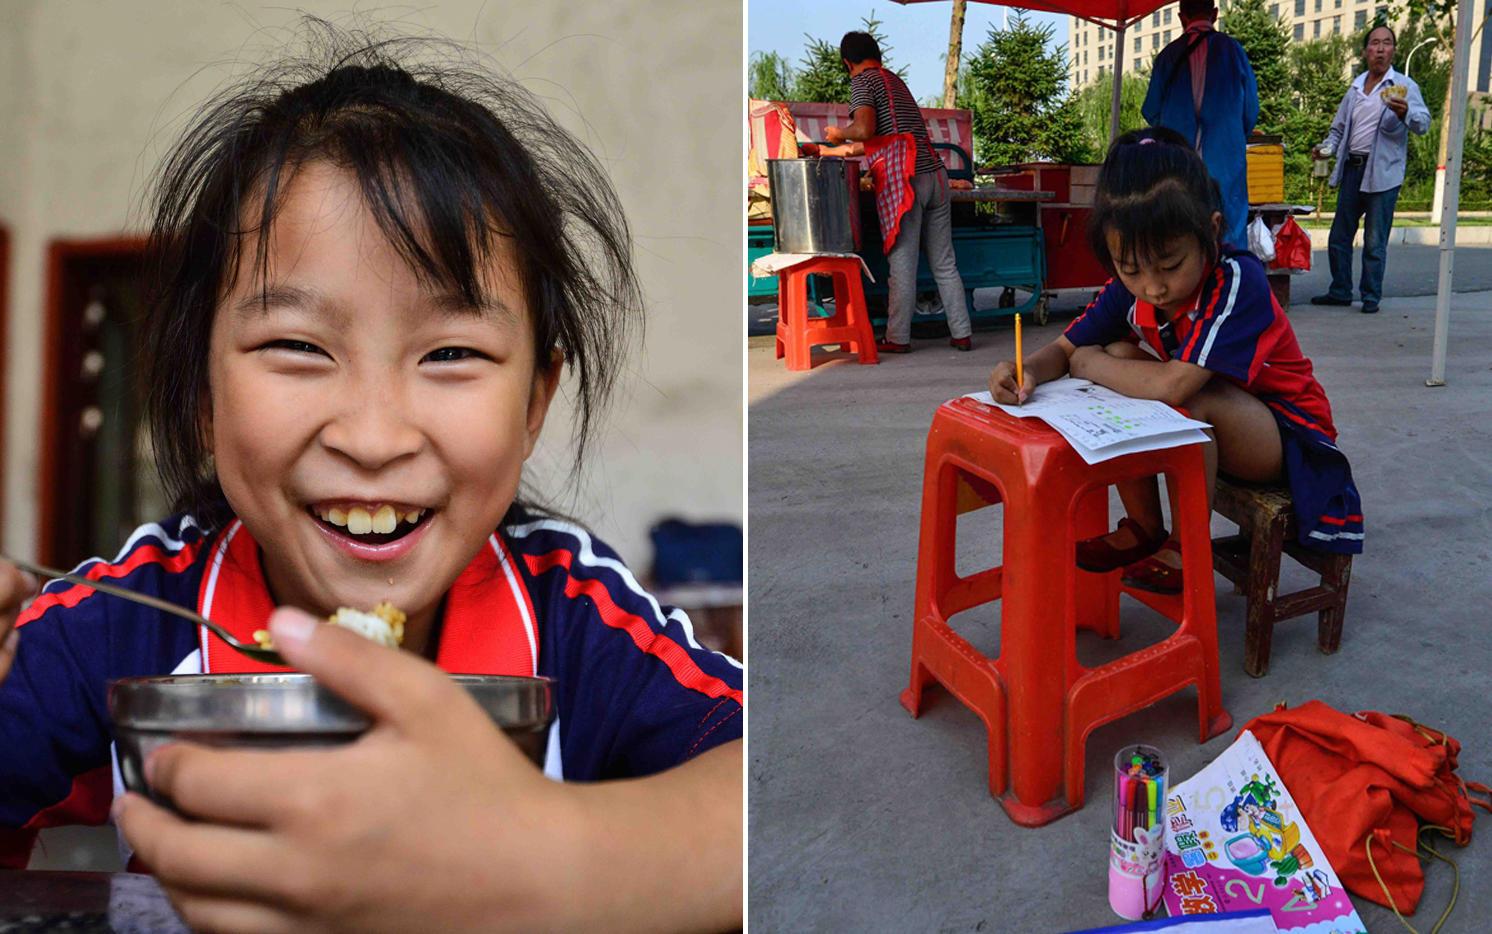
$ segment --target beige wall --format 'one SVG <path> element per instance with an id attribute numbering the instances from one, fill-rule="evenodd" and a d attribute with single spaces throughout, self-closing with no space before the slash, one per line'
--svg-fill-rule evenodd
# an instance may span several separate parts
<path id="1" fill-rule="evenodd" d="M 632 225 L 649 311 L 646 351 L 633 361 L 617 408 L 592 456 L 582 499 L 572 508 L 642 571 L 649 557 L 645 528 L 662 516 L 742 519 L 742 258 L 738 175 L 741 24 L 739 5 L 688 1 L 441 2 L 389 7 L 383 18 L 476 44 L 547 101 L 558 120 L 594 148 L 612 173 Z M 139 228 L 142 184 L 196 102 L 277 44 L 296 15 L 273 3 L 0 0 L 0 219 L 13 235 L 7 372 L 4 548 L 29 555 L 35 540 L 44 254 L 49 240 L 111 236 Z M 533 479 L 569 469 L 559 418 L 553 419 Z M 348 0 L 298 0 L 297 7 L 334 20 L 354 5 Z"/>

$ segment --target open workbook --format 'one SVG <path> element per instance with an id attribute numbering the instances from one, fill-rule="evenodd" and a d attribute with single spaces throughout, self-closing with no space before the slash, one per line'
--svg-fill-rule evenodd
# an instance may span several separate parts
<path id="1" fill-rule="evenodd" d="M 968 398 L 996 407 L 1014 416 L 1040 418 L 1065 438 L 1087 463 L 1094 464 L 1127 454 L 1208 441 L 1203 429 L 1210 427 L 1207 423 L 1189 418 L 1163 402 L 1132 398 L 1086 380 L 1068 376 L 1039 385 L 1022 406 L 997 404 L 989 391 L 969 394 Z"/>

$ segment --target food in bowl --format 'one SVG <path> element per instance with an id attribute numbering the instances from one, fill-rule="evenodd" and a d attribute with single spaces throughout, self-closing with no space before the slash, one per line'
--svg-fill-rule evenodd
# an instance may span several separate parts
<path id="1" fill-rule="evenodd" d="M 402 643 L 407 615 L 386 600 L 377 604 L 372 611 L 363 611 L 345 607 L 341 607 L 327 619 L 330 624 L 349 629 L 370 640 L 390 648 L 398 648 Z M 261 648 L 273 650 L 274 646 L 269 631 L 260 629 L 253 633 L 254 638 Z"/>
<path id="2" fill-rule="evenodd" d="M 1407 99 L 1407 91 L 1408 89 L 1406 85 L 1386 85 L 1380 91 L 1380 95 L 1385 102 L 1393 98 L 1402 99 Z"/>

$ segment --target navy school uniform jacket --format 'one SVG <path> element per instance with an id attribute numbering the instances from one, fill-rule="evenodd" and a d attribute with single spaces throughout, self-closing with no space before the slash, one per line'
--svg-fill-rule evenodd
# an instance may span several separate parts
<path id="1" fill-rule="evenodd" d="M 572 523 L 514 512 L 513 521 L 496 532 L 447 594 L 437 665 L 452 672 L 535 674 L 556 679 L 556 718 L 548 735 L 544 769 L 551 777 L 582 781 L 649 775 L 742 736 L 742 667 L 738 661 L 699 646 L 686 613 L 658 604 L 609 548 Z M 256 666 L 188 621 L 62 581 L 53 581 L 20 617 L 21 639 L 15 664 L 0 688 L 0 868 L 25 868 L 37 830 L 59 824 L 104 824 L 114 795 L 122 792 L 106 703 L 107 682 L 121 677 L 245 670 Z M 273 606 L 260 569 L 257 544 L 237 520 L 207 535 L 186 515 L 139 527 L 113 561 L 89 560 L 77 572 L 169 600 L 223 624 L 243 639 L 262 626 Z"/>
<path id="2" fill-rule="evenodd" d="M 1274 298 L 1262 263 L 1249 251 L 1225 249 L 1184 309 L 1165 322 L 1153 305 L 1131 294 L 1118 278 L 1110 280 L 1086 310 L 1063 333 L 1074 346 L 1101 345 L 1122 340 L 1132 341 L 1158 361 L 1180 360 L 1212 371 L 1265 403 L 1281 428 L 1285 479 L 1294 500 L 1300 544 L 1319 550 L 1352 554 L 1361 553 L 1364 539 L 1362 504 L 1346 457 L 1336 445 L 1337 435 L 1328 398 L 1298 342 L 1287 315 Z"/>

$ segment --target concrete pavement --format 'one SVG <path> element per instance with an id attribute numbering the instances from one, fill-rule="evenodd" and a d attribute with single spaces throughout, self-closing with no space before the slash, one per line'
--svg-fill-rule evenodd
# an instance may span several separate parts
<path id="1" fill-rule="evenodd" d="M 974 353 L 955 353 L 942 341 L 919 341 L 914 353 L 869 368 L 843 361 L 792 374 L 773 359 L 771 338 L 752 338 L 749 351 L 750 918 L 765 930 L 1061 931 L 1119 923 L 1106 904 L 1107 764 L 1120 744 L 1139 739 L 1165 749 L 1178 781 L 1213 759 L 1234 736 L 1197 744 L 1194 695 L 1188 690 L 1094 732 L 1087 745 L 1086 808 L 1040 829 L 1017 828 L 987 792 L 985 731 L 976 717 L 936 689 L 927 712 L 914 722 L 896 701 L 907 680 L 923 447 L 931 413 L 942 401 L 981 387 L 990 366 L 1012 353 L 1011 330 L 976 332 Z M 1395 298 L 1376 316 L 1296 304 L 1291 320 L 1328 393 L 1364 499 L 1368 550 L 1356 561 L 1341 651 L 1330 658 L 1316 652 L 1313 616 L 1277 627 L 1270 673 L 1257 681 L 1242 672 L 1244 602 L 1218 578 L 1223 700 L 1238 726 L 1284 702 L 1321 698 L 1339 709 L 1407 713 L 1464 741 L 1460 772 L 1466 779 L 1492 780 L 1492 733 L 1485 724 L 1492 655 L 1486 608 L 1492 601 L 1492 434 L 1486 422 L 1492 382 L 1492 291 L 1454 296 L 1447 387 L 1427 389 L 1434 298 Z M 1465 850 L 1444 847 L 1460 866 L 1462 888 L 1447 930 L 1478 931 L 1492 914 L 1492 815 L 1481 813 L 1476 836 Z M 1090 665 L 1163 638 L 1169 628 L 1138 605 L 1125 605 L 1124 638 L 1115 644 L 1080 633 L 1077 654 Z M 1000 509 L 971 514 L 960 525 L 964 571 L 998 562 Z M 1452 894 L 1450 867 L 1431 861 L 1416 926 L 1426 930 Z M 996 605 L 964 613 L 953 622 L 980 650 L 993 655 L 999 640 Z M 1391 912 L 1354 898 L 1370 931 L 1398 929 Z M 1060 333 L 1065 316 L 1025 330 L 1027 347 L 1039 347 Z"/>

